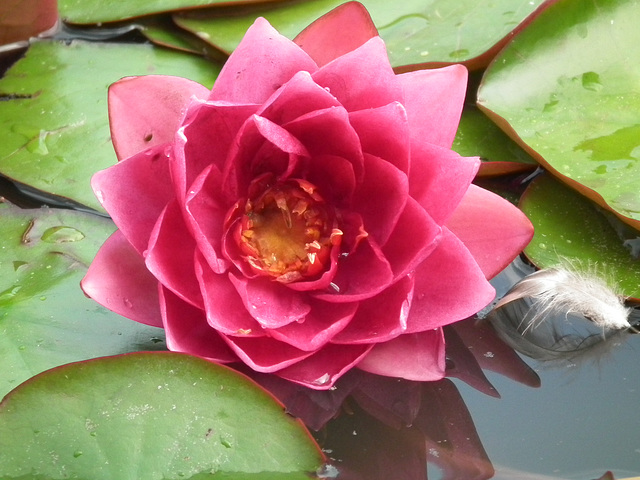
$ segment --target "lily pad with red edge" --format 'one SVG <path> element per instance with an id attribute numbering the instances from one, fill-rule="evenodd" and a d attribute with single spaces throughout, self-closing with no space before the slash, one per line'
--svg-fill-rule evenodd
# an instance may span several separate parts
<path id="1" fill-rule="evenodd" d="M 67 363 L 102 356 L 141 350 L 165 349 L 164 331 L 159 328 L 145 326 L 116 315 L 84 297 L 78 285 L 99 247 L 115 228 L 111 221 L 103 217 L 62 209 L 39 209 L 23 210 L 5 203 L 0 203 L 0 223 L 2 227 L 2 238 L 0 252 L 0 355 L 3 367 L 0 371 L 0 398 L 23 381 L 45 370 Z"/>
<path id="2" fill-rule="evenodd" d="M 533 12 L 542 4 L 543 0 L 458 0 L 454 2 L 447 0 L 412 0 L 396 3 L 385 0 L 361 0 L 362 4 L 367 8 L 387 46 L 392 66 L 405 70 L 419 69 L 434 62 L 451 63 L 464 63 L 472 69 L 486 66 L 506 37 Z M 176 22 L 227 53 L 233 51 L 257 16 L 263 16 L 284 35 L 292 39 L 310 23 L 334 8 L 346 2 L 342 0 L 313 0 L 302 2 L 272 4 L 251 9 L 245 8 L 237 14 L 226 16 L 213 9 L 174 15 Z"/>
<path id="3" fill-rule="evenodd" d="M 561 0 L 552 4 L 543 12 L 504 49 L 487 70 L 478 93 L 478 105 L 513 138 L 560 179 L 600 205 L 613 211 L 625 222 L 640 229 L 640 62 L 640 31 L 636 22 L 640 15 L 640 3 L 634 0 Z"/>
<path id="4" fill-rule="evenodd" d="M 619 221 L 614 215 L 600 208 L 588 199 L 563 184 L 546 173 L 535 179 L 522 196 L 520 207 L 533 223 L 535 230 L 534 238 L 524 251 L 528 258 L 540 268 L 551 267 L 567 260 L 576 262 L 615 282 L 623 294 L 636 300 L 640 299 L 640 263 L 638 259 L 640 252 L 640 232 Z"/>
<path id="5" fill-rule="evenodd" d="M 154 74 L 176 75 L 192 79 L 210 88 L 219 70 L 218 66 L 194 55 L 178 53 L 146 45 L 73 42 L 38 41 L 33 43 L 25 56 L 14 65 L 0 81 L 0 119 L 0 128 L 4 132 L 0 144 L 0 174 L 39 190 L 66 198 L 98 210 L 102 210 L 90 186 L 90 177 L 98 170 L 108 167 L 116 162 L 109 131 L 107 108 L 107 87 L 124 76 Z"/>
<path id="6" fill-rule="evenodd" d="M 282 406 L 269 394 L 246 377 L 230 369 L 197 357 L 167 352 L 145 352 L 91 360 L 63 366 L 40 374 L 12 391 L 0 404 L 0 431 L 11 433 L 0 436 L 0 478 L 78 478 L 104 480 L 177 478 L 268 479 L 306 480 L 324 463 L 323 455 L 301 422 L 285 414 Z"/>

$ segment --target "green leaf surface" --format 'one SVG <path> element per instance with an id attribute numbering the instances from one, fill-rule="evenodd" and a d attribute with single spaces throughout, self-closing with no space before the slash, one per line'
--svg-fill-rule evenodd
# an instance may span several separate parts
<path id="1" fill-rule="evenodd" d="M 481 56 L 499 42 L 541 4 L 542 0 L 411 0 L 400 2 L 390 2 L 386 0 L 361 0 L 369 12 L 387 46 L 393 67 L 408 66 L 415 68 L 428 62 L 464 62 Z M 280 5 L 231 16 L 221 16 L 215 13 L 204 13 L 196 12 L 177 16 L 178 23 L 226 52 L 232 52 L 257 16 L 264 16 L 285 36 L 293 38 L 309 24 L 325 13 L 346 2 L 342 0 L 311 0 Z M 486 63 L 489 59 L 479 59 L 476 66 Z"/>
<path id="2" fill-rule="evenodd" d="M 640 29 L 637 21 L 640 16 L 640 2 L 633 0 L 560 0 L 545 10 L 520 34 L 513 40 L 488 69 L 478 94 L 478 102 L 498 124 L 524 145 L 540 161 L 559 177 L 601 205 L 611 209 L 630 224 L 640 227 L 640 61 Z"/>
<path id="3" fill-rule="evenodd" d="M 524 251 L 527 256 L 535 265 L 541 268 L 556 266 L 564 259 L 575 260 L 586 266 L 597 267 L 599 272 L 615 281 L 625 295 L 640 300 L 640 232 L 619 221 L 614 215 L 600 208 L 588 199 L 571 189 L 547 173 L 535 179 L 526 190 L 520 202 L 520 207 L 533 223 L 535 230 L 534 238 Z"/>
<path id="4" fill-rule="evenodd" d="M 24 210 L 0 202 L 0 222 L 2 226 L 2 237 L 0 251 L 0 355 L 3 367 L 0 371 L 0 398 L 20 383 L 45 370 L 67 363 L 104 355 L 112 355 L 126 352 L 164 348 L 162 329 L 141 325 L 108 311 L 83 295 L 78 284 L 99 247 L 115 228 L 110 219 L 69 210 L 49 209 Z"/>
<path id="5" fill-rule="evenodd" d="M 109 85 L 125 76 L 151 74 L 179 75 L 212 87 L 219 67 L 193 55 L 178 53 L 146 45 L 94 43 L 75 41 L 68 44 L 52 41 L 36 41 L 28 50 L 25 57 L 17 62 L 0 81 L 0 128 L 4 132 L 0 144 L 0 173 L 37 189 L 70 199 L 95 209 L 102 210 L 89 185 L 92 174 L 115 163 L 116 159 L 110 140 L 107 109 L 107 90 Z"/>
<path id="6" fill-rule="evenodd" d="M 63 366 L 46 372 L 23 384 L 6 397 L 0 405 L 0 478 L 121 480 L 190 479 L 275 479 L 306 480 L 323 462 L 322 454 L 302 424 L 286 414 L 274 398 L 250 380 L 232 370 L 196 357 L 171 352 L 147 352 L 97 359 Z"/>

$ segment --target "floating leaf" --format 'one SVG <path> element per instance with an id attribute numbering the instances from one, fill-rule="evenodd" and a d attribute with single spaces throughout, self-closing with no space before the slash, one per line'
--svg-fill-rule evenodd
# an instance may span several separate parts
<path id="1" fill-rule="evenodd" d="M 382 37 L 386 42 L 393 67 L 410 66 L 415 69 L 427 62 L 468 62 L 473 69 L 487 64 L 491 55 L 483 55 L 496 45 L 541 4 L 542 0 L 432 0 L 409 0 L 402 2 L 390 2 L 386 0 L 360 0 L 370 13 Z M 274 8 L 270 6 L 231 16 L 222 16 L 217 12 L 210 13 L 196 12 L 176 16 L 176 22 L 229 54 L 235 49 L 247 29 L 258 16 L 264 16 L 285 36 L 293 38 L 310 23 L 337 6 L 346 2 L 342 0 L 314 0 L 302 2 L 289 3 Z"/>
<path id="2" fill-rule="evenodd" d="M 634 0 L 561 0 L 552 4 L 509 44 L 488 69 L 478 93 L 478 104 L 504 129 L 561 179 L 601 205 L 614 211 L 625 221 L 640 228 L 640 61 L 640 30 L 636 22 L 640 15 L 640 3 Z"/>
<path id="3" fill-rule="evenodd" d="M 110 355 L 139 350 L 154 350 L 165 347 L 162 329 L 141 325 L 109 312 L 83 296 L 78 284 L 99 247 L 115 228 L 112 222 L 105 218 L 68 210 L 49 209 L 23 210 L 1 202 L 0 207 L 0 220 L 2 224 L 2 238 L 0 252 L 0 355 L 3 367 L 0 371 L 0 397 L 30 377 L 47 369 L 67 363 L 104 355 Z"/>
<path id="4" fill-rule="evenodd" d="M 37 41 L 31 46 L 25 57 L 16 63 L 0 81 L 0 128 L 5 132 L 0 143 L 0 172 L 10 178 L 40 190 L 67 198 L 96 209 L 101 209 L 90 188 L 89 181 L 92 174 L 115 163 L 116 159 L 110 140 L 106 100 L 108 86 L 124 76 L 150 74 L 180 75 L 211 87 L 219 67 L 193 55 L 181 54 L 145 45 L 94 43 L 75 41 L 68 44 L 50 41 Z"/>
<path id="5" fill-rule="evenodd" d="M 546 174 L 535 179 L 527 189 L 521 200 L 520 207 L 533 223 L 535 230 L 534 238 L 524 252 L 533 263 L 542 268 L 556 266 L 564 259 L 575 260 L 596 267 L 602 274 L 616 282 L 624 294 L 636 299 L 640 298 L 640 264 L 638 260 L 640 253 L 640 233 L 624 224 L 611 214 L 599 208 L 589 200 L 564 185 L 550 175 Z"/>
<path id="6" fill-rule="evenodd" d="M 6 397 L 0 407 L 0 478 L 48 479 L 77 478 L 97 480 L 202 478 L 307 480 L 323 461 L 321 453 L 302 424 L 284 413 L 283 408 L 267 393 L 247 378 L 232 370 L 196 357 L 170 352 L 147 352 L 97 359 L 63 366 L 46 372 L 21 385 Z"/>

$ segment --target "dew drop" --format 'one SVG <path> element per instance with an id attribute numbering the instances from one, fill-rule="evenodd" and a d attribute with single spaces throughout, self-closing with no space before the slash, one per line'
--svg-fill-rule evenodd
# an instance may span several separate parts
<path id="1" fill-rule="evenodd" d="M 83 455 L 83 452 L 80 450 L 76 450 L 78 451 L 75 451 L 73 455 L 75 459 L 76 458 L 77 458 Z"/>
<path id="2" fill-rule="evenodd" d="M 72 227 L 62 226 L 56 226 L 48 229 L 42 234 L 41 239 L 47 243 L 66 243 L 79 241 L 85 238 L 84 233 Z"/>

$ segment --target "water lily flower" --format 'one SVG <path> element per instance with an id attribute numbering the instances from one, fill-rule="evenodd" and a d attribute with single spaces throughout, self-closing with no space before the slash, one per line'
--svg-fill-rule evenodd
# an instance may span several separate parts
<path id="1" fill-rule="evenodd" d="M 270 373 L 314 389 L 328 389 L 353 366 L 375 374 L 422 381 L 442 378 L 445 371 L 443 326 L 471 316 L 492 301 L 495 292 L 487 280 L 504 268 L 530 240 L 533 229 L 523 213 L 500 197 L 472 184 L 480 159 L 462 157 L 451 150 L 466 90 L 467 70 L 461 65 L 395 75 L 383 43 L 363 6 L 351 1 L 318 20 L 291 42 L 263 19 L 256 20 L 225 65 L 212 90 L 182 78 L 159 76 L 124 78 L 109 89 L 109 109 L 112 138 L 119 163 L 93 176 L 92 187 L 118 228 L 100 249 L 81 285 L 85 293 L 106 307 L 133 320 L 165 328 L 168 348 L 227 363 L 243 362 L 255 371 Z"/>

